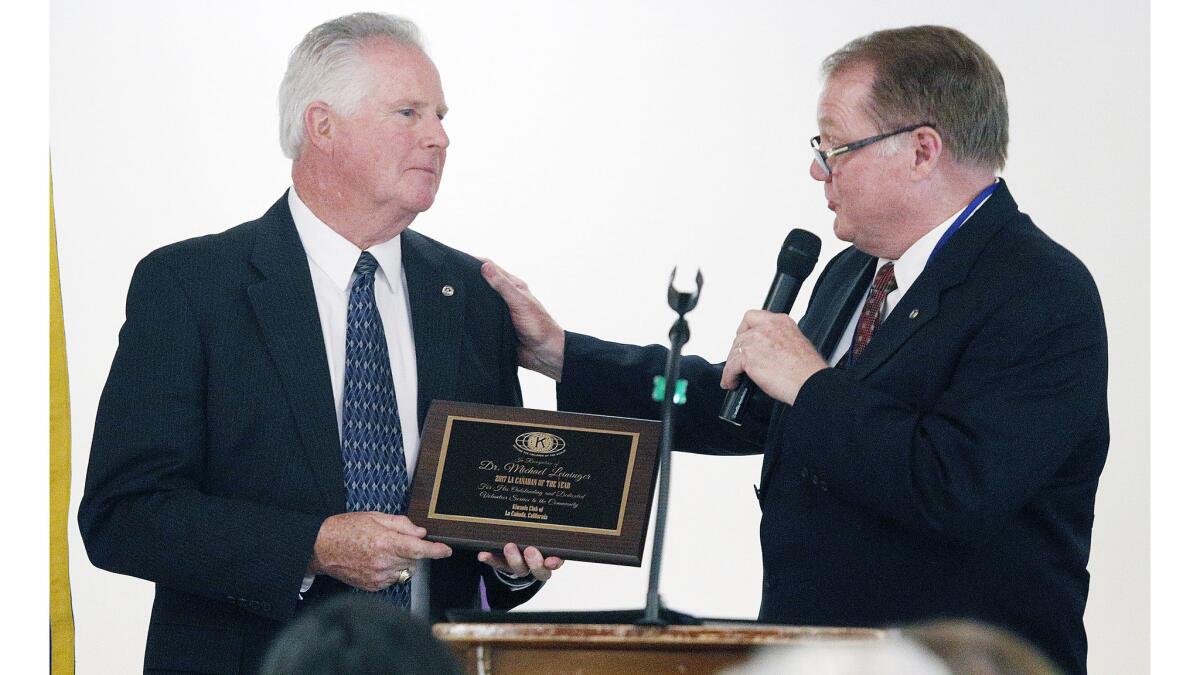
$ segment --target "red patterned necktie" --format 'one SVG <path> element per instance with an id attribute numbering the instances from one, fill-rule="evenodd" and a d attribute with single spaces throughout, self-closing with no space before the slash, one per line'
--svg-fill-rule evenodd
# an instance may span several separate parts
<path id="1" fill-rule="evenodd" d="M 857 361 L 872 337 L 880 322 L 880 313 L 887 295 L 897 288 L 892 261 L 880 267 L 875 277 L 865 302 L 855 330 L 852 346 L 852 360 Z"/>

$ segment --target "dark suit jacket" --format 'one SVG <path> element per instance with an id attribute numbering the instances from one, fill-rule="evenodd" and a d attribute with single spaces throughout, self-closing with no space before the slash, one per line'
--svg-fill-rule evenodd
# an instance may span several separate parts
<path id="1" fill-rule="evenodd" d="M 167 246 L 142 259 L 133 275 L 118 351 L 99 405 L 79 523 L 89 557 L 97 567 L 154 581 L 156 592 L 146 650 L 145 668 L 214 673 L 257 672 L 258 662 L 275 632 L 298 611 L 349 587 L 322 575 L 300 603 L 297 595 L 323 519 L 346 510 L 340 444 L 326 356 L 309 267 L 284 196 L 261 218 L 220 233 Z M 481 280 L 478 261 L 412 231 L 404 231 L 402 246 L 417 356 L 420 420 L 434 398 L 519 406 L 513 330 L 505 303 Z M 478 607 L 480 578 L 486 583 L 492 608 L 514 607 L 536 591 L 511 592 L 465 550 L 431 565 L 431 618 L 438 619 L 447 608 Z M 449 298 L 440 291 L 448 283 L 457 291 Z"/>
<path id="2" fill-rule="evenodd" d="M 1006 627 L 1028 638 L 1073 673 L 1086 669 L 1086 640 L 1082 620 L 1088 585 L 1088 560 L 1095 493 L 1108 446 L 1106 333 L 1098 291 L 1085 267 L 1022 214 L 1003 184 L 933 259 L 877 331 L 860 359 L 849 368 L 821 370 L 802 387 L 793 405 L 764 405 L 746 432 L 718 421 L 720 369 L 694 357 L 685 358 L 681 375 L 690 381 L 688 403 L 680 410 L 679 449 L 710 453 L 765 452 L 761 480 L 763 587 L 760 620 L 784 623 L 875 626 L 942 617 L 969 617 Z M 647 399 L 652 376 L 663 372 L 664 348 L 618 345 L 571 333 L 559 393 L 560 409 L 654 417 L 658 407 Z M 828 358 L 874 273 L 875 259 L 851 247 L 834 256 L 816 283 L 801 329 Z"/>

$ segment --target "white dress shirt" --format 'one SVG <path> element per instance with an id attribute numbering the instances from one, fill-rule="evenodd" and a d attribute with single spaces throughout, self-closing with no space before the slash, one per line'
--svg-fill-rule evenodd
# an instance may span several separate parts
<path id="1" fill-rule="evenodd" d="M 918 240 L 897 259 L 893 261 L 880 258 L 877 262 L 876 274 L 881 266 L 892 261 L 897 288 L 886 296 L 879 315 L 880 325 L 885 321 L 891 309 L 895 307 L 925 268 L 934 249 L 944 233 L 964 211 L 965 206 Z M 856 327 L 870 289 L 869 285 L 860 300 L 837 345 L 828 359 L 829 365 L 835 366 L 851 347 Z M 989 194 L 963 222 L 962 228 L 966 226 L 972 216 L 990 198 Z"/>
<path id="2" fill-rule="evenodd" d="M 350 293 L 355 275 L 354 270 L 362 251 L 318 219 L 292 189 L 288 195 L 288 203 L 307 257 L 321 323 L 340 437 L 342 432 L 342 407 L 345 371 L 347 313 Z M 367 249 L 379 263 L 375 276 L 375 299 L 384 329 L 401 425 L 406 465 L 410 482 L 415 467 L 419 448 L 417 409 L 417 372 L 415 344 L 408 301 L 407 285 L 402 266 L 401 237 L 397 236 Z"/>

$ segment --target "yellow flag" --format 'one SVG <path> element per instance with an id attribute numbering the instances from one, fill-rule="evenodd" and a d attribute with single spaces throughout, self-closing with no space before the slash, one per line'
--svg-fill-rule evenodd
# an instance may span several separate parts
<path id="1" fill-rule="evenodd" d="M 65 339 L 57 251 L 52 182 L 51 176 L 49 214 L 50 254 L 50 420 L 50 571 L 51 675 L 66 675 L 74 672 L 74 628 L 68 565 L 67 526 L 71 477 L 70 414 Z"/>

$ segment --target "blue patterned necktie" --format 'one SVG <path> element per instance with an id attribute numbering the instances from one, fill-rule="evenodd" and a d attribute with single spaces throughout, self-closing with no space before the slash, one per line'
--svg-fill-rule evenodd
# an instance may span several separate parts
<path id="1" fill-rule="evenodd" d="M 352 512 L 377 511 L 392 514 L 406 514 L 409 499 L 403 442 L 390 361 L 382 322 L 375 302 L 374 283 L 378 263 L 372 255 L 364 251 L 357 262 L 347 313 L 346 352 L 342 427 L 342 450 L 347 503 L 347 510 Z M 409 584 L 395 584 L 378 593 L 389 602 L 407 607 L 410 599 Z"/>

